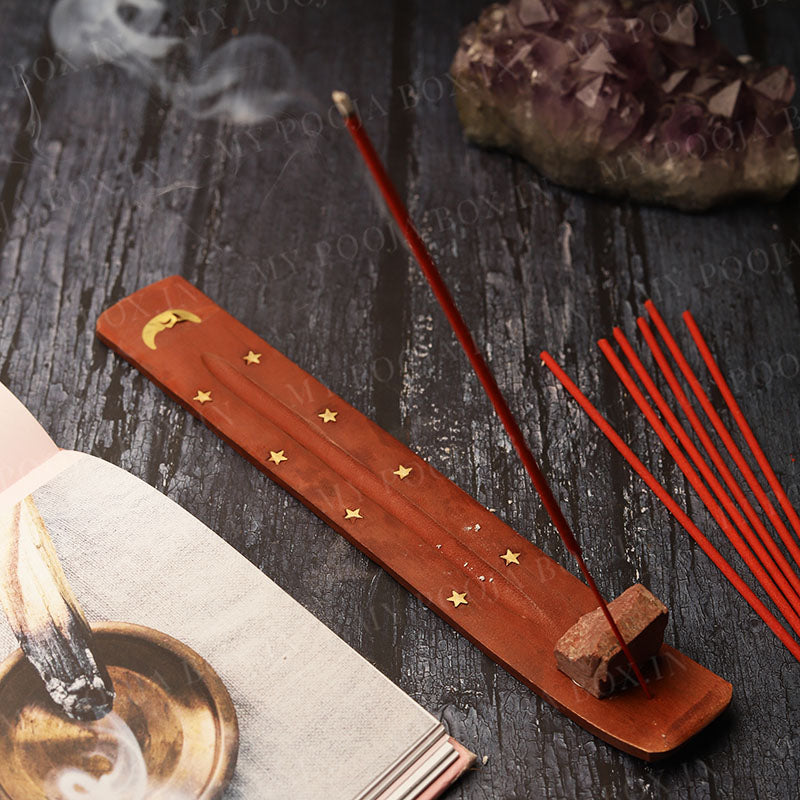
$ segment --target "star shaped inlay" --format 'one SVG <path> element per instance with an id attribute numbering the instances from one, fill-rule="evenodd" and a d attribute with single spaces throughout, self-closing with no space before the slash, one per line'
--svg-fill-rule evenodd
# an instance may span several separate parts
<path id="1" fill-rule="evenodd" d="M 256 353 L 251 350 L 249 350 L 247 354 L 243 358 L 247 365 L 260 364 L 261 353 Z"/>
<path id="2" fill-rule="evenodd" d="M 447 601 L 452 602 L 455 608 L 462 604 L 468 604 L 468 601 L 466 599 L 466 592 L 462 593 L 459 593 L 453 590 L 450 597 L 447 598 Z"/>
<path id="3" fill-rule="evenodd" d="M 401 463 L 396 470 L 392 473 L 398 476 L 401 480 L 408 476 L 412 472 L 412 468 L 403 466 Z"/>
<path id="4" fill-rule="evenodd" d="M 203 391 L 198 389 L 196 394 L 193 399 L 201 404 L 212 401 L 211 395 L 211 391 Z"/>
<path id="5" fill-rule="evenodd" d="M 352 509 L 346 508 L 345 519 L 361 519 L 363 518 L 360 512 L 360 508 Z"/>
<path id="6" fill-rule="evenodd" d="M 277 465 L 289 459 L 285 456 L 285 452 L 283 449 L 279 451 L 270 451 L 270 456 L 269 460 Z"/>
<path id="7" fill-rule="evenodd" d="M 515 553 L 508 549 L 505 554 L 500 555 L 500 558 L 506 562 L 506 566 L 511 564 L 515 564 L 519 565 L 518 557 L 522 554 L 520 553 Z"/>
<path id="8" fill-rule="evenodd" d="M 338 411 L 333 411 L 326 407 L 323 413 L 318 414 L 318 417 L 322 419 L 324 423 L 332 422 L 336 423 L 336 418 L 338 414 Z"/>

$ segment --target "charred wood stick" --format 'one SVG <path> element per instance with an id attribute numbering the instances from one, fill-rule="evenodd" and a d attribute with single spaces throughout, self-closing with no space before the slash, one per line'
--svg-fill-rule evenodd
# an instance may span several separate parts
<path id="1" fill-rule="evenodd" d="M 22 649 L 41 677 L 51 698 L 71 718 L 83 721 L 97 720 L 105 716 L 112 708 L 114 693 L 110 677 L 105 667 L 93 655 L 92 633 L 61 566 L 46 527 L 30 495 L 15 506 L 0 511 L 0 601 Z"/>

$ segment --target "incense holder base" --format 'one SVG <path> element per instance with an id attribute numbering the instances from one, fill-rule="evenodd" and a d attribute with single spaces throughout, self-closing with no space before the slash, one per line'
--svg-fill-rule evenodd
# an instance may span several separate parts
<path id="1" fill-rule="evenodd" d="M 638 687 L 604 700 L 595 698 L 558 670 L 553 654 L 558 639 L 578 618 L 597 607 L 590 588 L 406 447 L 240 323 L 185 280 L 175 276 L 142 289 L 105 312 L 97 323 L 97 335 L 281 486 L 295 496 L 509 672 L 585 728 L 628 753 L 651 761 L 667 756 L 714 720 L 730 703 L 732 685 L 666 644 L 652 669 L 653 701 Z M 199 318 L 164 329 L 151 341 L 151 325 L 169 311 Z"/>
<path id="2" fill-rule="evenodd" d="M 601 609 L 597 608 L 581 617 L 559 640 L 555 649 L 556 661 L 560 670 L 595 697 L 603 698 L 637 685 L 626 658 Z M 645 674 L 652 672 L 651 665 L 655 664 L 662 645 L 668 617 L 667 607 L 641 584 L 634 584 L 608 605 L 609 609 L 635 661 Z"/>
<path id="3" fill-rule="evenodd" d="M 83 723 L 68 719 L 50 699 L 35 669 L 18 650 L 0 668 L 0 799 L 5 800 L 71 800 L 75 798 L 110 797 L 175 800 L 214 800 L 220 797 L 233 774 L 238 750 L 238 725 L 232 701 L 219 677 L 203 659 L 180 642 L 150 629 L 124 623 L 103 623 L 93 626 L 96 653 L 107 666 L 117 694 L 112 714 L 99 722 Z"/>

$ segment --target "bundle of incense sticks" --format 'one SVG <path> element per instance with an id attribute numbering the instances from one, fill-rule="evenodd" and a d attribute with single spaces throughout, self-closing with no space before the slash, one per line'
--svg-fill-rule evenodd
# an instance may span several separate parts
<path id="1" fill-rule="evenodd" d="M 716 522 L 796 636 L 800 636 L 800 578 L 795 570 L 800 563 L 800 520 L 748 424 L 691 313 L 687 310 L 682 317 L 741 435 L 795 533 L 790 532 L 720 416 L 654 304 L 649 300 L 645 305 L 650 318 L 683 377 L 723 445 L 784 546 L 785 553 L 743 491 L 681 385 L 648 321 L 641 317 L 636 321 L 650 352 L 704 452 L 704 456 L 667 401 L 621 329 L 614 328 L 614 339 L 644 388 L 643 392 L 608 340 L 602 338 L 598 344 L 605 357 Z M 751 589 L 627 445 L 548 353 L 543 351 L 541 359 L 706 554 L 799 662 L 800 652 L 798 641 Z"/>
<path id="2" fill-rule="evenodd" d="M 334 90 L 332 97 L 372 176 L 409 249 L 417 261 L 482 386 L 500 419 L 553 524 L 569 552 L 573 555 L 582 573 L 646 696 L 653 697 L 643 675 L 586 565 L 581 548 L 548 483 L 537 463 L 514 416 L 485 360 L 479 350 L 444 281 L 431 255 L 413 224 L 408 213 L 362 124 L 354 104 L 346 93 Z"/>

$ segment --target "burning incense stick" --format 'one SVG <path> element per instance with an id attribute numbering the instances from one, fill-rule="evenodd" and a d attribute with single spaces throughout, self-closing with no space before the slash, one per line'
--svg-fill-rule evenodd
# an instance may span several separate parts
<path id="1" fill-rule="evenodd" d="M 783 542 L 797 563 L 800 564 L 800 550 L 756 477 L 718 414 L 689 364 L 652 301 L 647 301 L 645 307 L 682 373 L 732 458 L 780 536 Z"/>
<path id="2" fill-rule="evenodd" d="M 789 584 L 772 561 L 763 546 L 754 535 L 748 537 L 748 542 L 763 562 L 770 565 L 769 574 L 754 556 L 742 537 L 736 531 L 697 473 L 671 436 L 648 402 L 628 371 L 619 359 L 608 341 L 603 339 L 597 344 L 640 409 L 680 468 L 740 556 L 745 562 L 795 632 L 800 636 L 800 618 L 776 585 L 777 580 L 787 597 L 796 599 Z"/>
<path id="3" fill-rule="evenodd" d="M 737 591 L 800 663 L 800 645 L 789 633 L 704 535 L 668 492 L 648 470 L 608 422 L 547 352 L 541 352 L 541 359 L 591 419 L 666 507 Z"/>
<path id="4" fill-rule="evenodd" d="M 745 418 L 694 319 L 690 312 L 686 311 L 683 316 L 684 321 L 688 328 L 702 357 L 726 403 L 743 436 L 797 535 L 800 536 L 800 519 L 784 490 Z M 789 535 L 784 542 L 796 560 L 800 565 L 800 549 Z"/>
<path id="5" fill-rule="evenodd" d="M 392 183 L 365 130 L 350 98 L 346 93 L 337 91 L 333 95 L 333 99 L 345 122 L 384 199 L 411 251 L 421 268 L 483 387 L 502 422 L 527 472 L 564 544 L 573 556 L 611 627 L 643 690 L 648 697 L 652 695 L 637 664 L 631 653 L 585 563 L 581 549 L 552 491 L 538 465 L 496 381 L 478 348 L 427 248 L 412 223 L 409 214 Z"/>
<path id="6" fill-rule="evenodd" d="M 49 695 L 70 717 L 84 721 L 100 719 L 111 710 L 114 697 L 111 680 L 104 666 L 97 662 L 92 652 L 92 634 L 61 567 L 46 528 L 31 497 L 0 513 L 0 601 L 23 651 L 42 677 Z"/>

